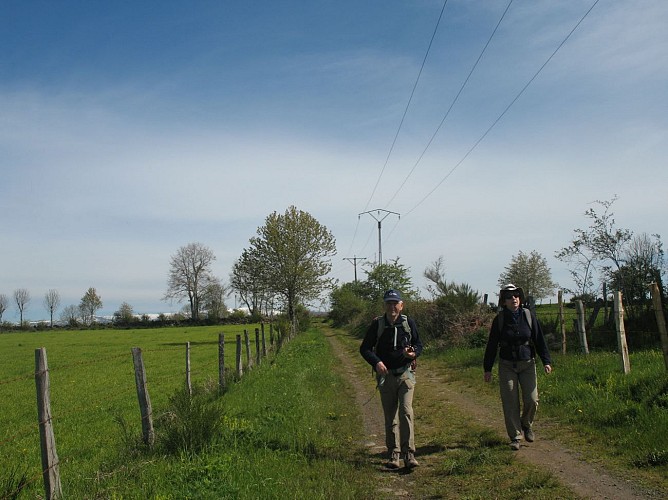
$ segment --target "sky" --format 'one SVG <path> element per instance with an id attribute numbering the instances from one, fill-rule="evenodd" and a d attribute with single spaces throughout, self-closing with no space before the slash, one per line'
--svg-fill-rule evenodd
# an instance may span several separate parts
<path id="1" fill-rule="evenodd" d="M 225 283 L 236 260 L 271 212 L 283 213 L 291 204 L 313 216 L 331 231 L 338 243 L 330 275 L 341 283 L 354 280 L 355 259 L 360 280 L 381 251 L 384 262 L 396 259 L 410 270 L 415 288 L 425 291 L 424 269 L 442 257 L 446 280 L 468 284 L 481 294 L 496 295 L 499 277 L 514 255 L 536 251 L 546 259 L 554 281 L 566 288 L 573 286 L 566 265 L 553 256 L 573 239 L 573 230 L 590 226 L 584 211 L 601 207 L 594 202 L 617 198 L 612 207 L 617 225 L 637 233 L 668 235 L 666 190 L 668 179 L 668 3 L 664 0 L 513 0 L 405 0 L 129 2 L 5 0 L 0 18 L 0 290 L 10 301 L 3 320 L 18 320 L 13 291 L 24 287 L 32 295 L 23 319 L 48 319 L 42 300 L 49 288 L 59 291 L 62 306 L 77 305 L 88 288 L 94 286 L 104 305 L 99 314 L 111 315 L 125 301 L 139 314 L 179 311 L 184 304 L 164 302 L 171 255 L 193 241 L 209 247 L 216 257 L 212 272 Z M 382 218 L 380 246 L 377 218 Z M 227 307 L 238 305 L 232 294 Z"/>

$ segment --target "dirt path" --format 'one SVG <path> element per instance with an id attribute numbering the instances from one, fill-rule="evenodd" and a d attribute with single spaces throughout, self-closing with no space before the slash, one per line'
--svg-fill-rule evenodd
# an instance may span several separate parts
<path id="1" fill-rule="evenodd" d="M 665 498 L 661 493 L 650 492 L 631 482 L 618 478 L 601 466 L 584 461 L 577 452 L 569 449 L 555 440 L 544 438 L 543 434 L 553 434 L 555 424 L 541 421 L 541 431 L 535 443 L 523 443 L 522 449 L 514 456 L 550 472 L 563 484 L 569 487 L 577 495 L 583 498 L 600 499 L 622 499 L 627 500 Z M 364 444 L 368 450 L 371 459 L 380 471 L 384 471 L 385 450 L 382 413 L 377 394 L 369 380 L 369 367 L 361 358 L 358 353 L 335 335 L 327 335 L 335 353 L 347 371 L 347 379 L 353 386 L 357 403 L 364 420 Z M 437 367 L 425 360 L 419 369 L 418 389 L 442 399 L 449 406 L 454 406 L 482 426 L 492 428 L 505 438 L 505 431 L 500 413 L 500 403 L 493 407 L 477 400 L 473 391 L 457 383 L 447 382 L 445 376 Z M 412 484 L 416 476 L 409 473 L 385 473 L 387 492 L 396 498 L 411 498 Z M 429 458 L 418 456 L 422 467 L 429 467 Z M 499 416 L 491 421 L 490 415 Z"/>

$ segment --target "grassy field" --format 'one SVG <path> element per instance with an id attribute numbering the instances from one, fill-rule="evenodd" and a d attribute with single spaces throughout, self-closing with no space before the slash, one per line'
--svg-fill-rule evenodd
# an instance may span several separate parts
<path id="1" fill-rule="evenodd" d="M 28 482 L 20 497 L 34 498 L 42 495 L 33 369 L 35 348 L 46 345 L 51 376 L 54 423 L 64 496 L 72 498 L 301 498 L 331 498 L 333 490 L 343 498 L 368 498 L 367 473 L 359 469 L 353 441 L 359 416 L 342 395 L 345 382 L 337 377 L 325 338 L 314 331 L 301 335 L 244 375 L 240 382 L 230 384 L 222 398 L 209 389 L 217 377 L 217 343 L 219 327 L 122 331 L 98 331 L 0 335 L 0 400 L 3 406 L 0 415 L 0 498 L 11 496 L 25 473 Z M 156 446 L 150 451 L 140 443 L 140 423 L 131 354 L 132 346 L 140 346 L 143 350 L 156 425 Z M 190 341 L 195 396 L 189 399 L 184 392 L 185 341 Z M 232 365 L 234 331 L 226 327 L 226 364 Z"/>
<path id="2" fill-rule="evenodd" d="M 135 384 L 131 347 L 142 348 L 150 395 L 156 417 L 164 409 L 175 390 L 185 386 L 185 342 L 191 342 L 191 376 L 194 384 L 218 383 L 218 334 L 224 332 L 226 367 L 235 367 L 236 337 L 246 328 L 253 339 L 255 324 L 232 327 L 190 327 L 154 329 L 29 332 L 0 335 L 0 471 L 13 471 L 27 475 L 28 481 L 41 487 L 39 440 L 34 373 L 36 348 L 46 347 L 50 376 L 52 411 L 61 475 L 67 488 L 78 489 L 95 477 L 101 464 L 115 459 L 124 436 L 139 434 L 141 427 Z"/>

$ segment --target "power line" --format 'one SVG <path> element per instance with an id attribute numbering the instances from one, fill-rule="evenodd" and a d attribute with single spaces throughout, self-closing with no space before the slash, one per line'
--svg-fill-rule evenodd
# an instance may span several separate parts
<path id="1" fill-rule="evenodd" d="M 467 84 L 487 49 L 514 0 L 510 0 L 506 8 L 502 14 L 494 29 L 483 48 L 478 57 L 461 86 L 446 112 L 443 118 L 439 124 L 412 168 L 408 173 L 398 188 L 387 203 L 386 208 L 392 202 L 403 187 L 418 165 L 431 145 L 436 136 L 443 125 Z"/>
<path id="2" fill-rule="evenodd" d="M 377 221 L 378 233 L 378 264 L 382 264 L 382 240 L 381 231 L 382 221 L 390 215 L 392 214 L 397 215 L 400 219 L 400 214 L 398 213 L 382 209 L 376 209 L 371 211 L 363 212 L 358 215 L 358 219 L 364 214 L 368 214 Z M 377 214 L 373 215 L 375 211 Z M 381 216 L 381 212 L 384 214 Z"/>
<path id="3" fill-rule="evenodd" d="M 360 260 L 366 260 L 366 258 L 359 258 L 355 256 L 352 258 L 343 258 L 343 260 L 346 260 L 352 263 L 354 267 L 354 281 L 356 282 L 358 281 L 357 274 L 357 261 Z"/>
<path id="4" fill-rule="evenodd" d="M 595 0 L 591 6 L 580 19 L 557 47 L 547 59 L 512 100 L 475 143 L 471 147 L 466 153 L 442 179 L 412 208 L 404 215 L 408 215 L 416 209 L 432 194 L 440 187 L 443 183 L 468 157 L 485 138 L 489 133 L 523 94 L 529 86 L 537 77 L 571 36 L 597 4 L 600 0 Z"/>
<path id="5" fill-rule="evenodd" d="M 391 145 L 380 173 L 370 196 L 364 208 L 366 210 L 371 202 L 386 168 L 396 143 L 399 134 L 401 130 L 417 86 L 419 81 L 436 34 L 442 18 L 448 0 L 445 0 L 440 13 L 429 43 L 419 71 L 408 101 Z"/>

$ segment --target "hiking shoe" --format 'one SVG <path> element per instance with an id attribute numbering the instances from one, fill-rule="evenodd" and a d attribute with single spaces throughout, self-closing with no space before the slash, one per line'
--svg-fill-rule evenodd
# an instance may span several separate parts
<path id="1" fill-rule="evenodd" d="M 512 440 L 510 444 L 510 448 L 515 451 L 521 450 L 520 449 L 521 445 L 519 440 Z"/>
<path id="2" fill-rule="evenodd" d="M 390 469 L 396 469 L 400 468 L 401 464 L 400 463 L 400 456 L 399 452 L 391 452 L 389 461 L 386 463 L 386 467 Z"/>
<path id="3" fill-rule="evenodd" d="M 419 464 L 417 460 L 416 460 L 413 452 L 407 452 L 405 455 L 404 460 L 404 464 L 406 468 L 413 468 L 418 466 Z"/>
<path id="4" fill-rule="evenodd" d="M 534 442 L 535 437 L 531 427 L 526 427 L 524 429 L 523 428 L 524 436 L 527 442 Z"/>

